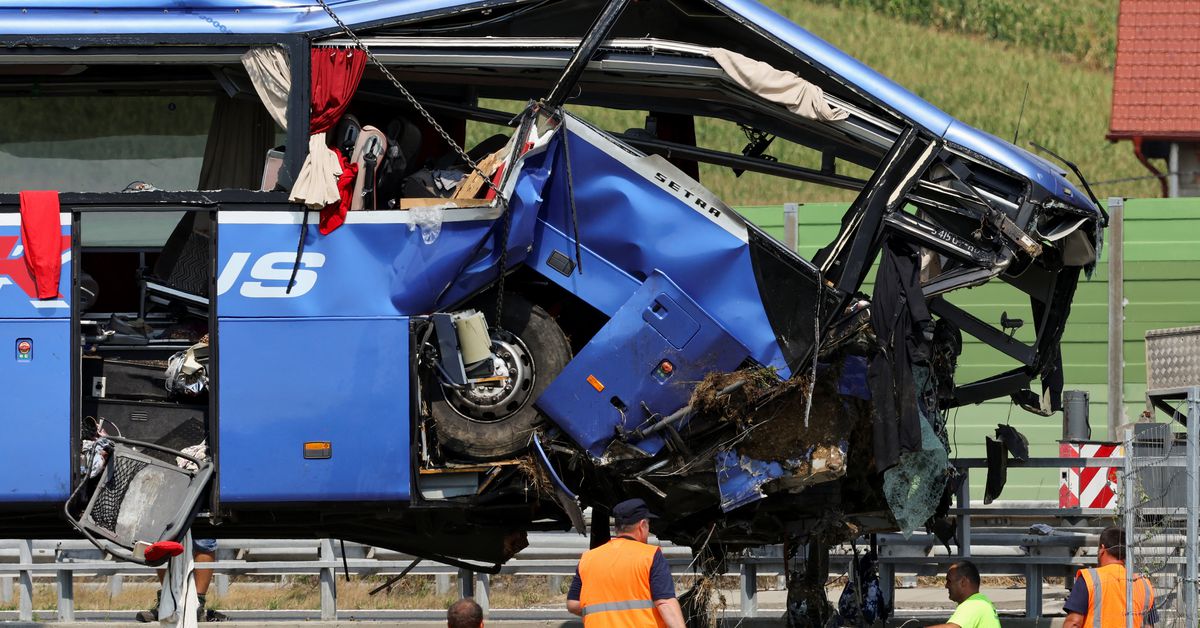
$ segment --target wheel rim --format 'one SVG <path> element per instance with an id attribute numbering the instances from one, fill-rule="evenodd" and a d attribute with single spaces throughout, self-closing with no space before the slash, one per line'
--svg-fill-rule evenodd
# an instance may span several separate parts
<path id="1" fill-rule="evenodd" d="M 498 375 L 507 375 L 507 379 L 496 385 L 479 385 L 466 389 L 460 389 L 443 386 L 443 390 L 451 408 L 458 414 L 470 420 L 485 423 L 499 422 L 520 411 L 532 397 L 536 376 L 536 371 L 532 354 L 520 338 L 503 330 L 499 330 L 492 336 L 493 367 Z"/>

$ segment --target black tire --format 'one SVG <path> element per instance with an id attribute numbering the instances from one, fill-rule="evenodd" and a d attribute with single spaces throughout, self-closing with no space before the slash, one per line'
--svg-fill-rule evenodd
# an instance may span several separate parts
<path id="1" fill-rule="evenodd" d="M 475 460 L 493 460 L 511 456 L 523 450 L 528 445 L 532 432 L 543 419 L 533 403 L 559 374 L 572 357 L 570 345 L 561 328 L 545 310 L 522 297 L 510 293 L 505 296 L 500 328 L 517 338 L 532 362 L 534 377 L 521 396 L 519 406 L 513 409 L 513 401 L 493 416 L 471 416 L 462 399 L 436 382 L 430 387 L 431 412 L 437 431 L 438 440 L 445 449 Z M 487 313 L 489 304 L 483 304 L 483 310 Z"/>

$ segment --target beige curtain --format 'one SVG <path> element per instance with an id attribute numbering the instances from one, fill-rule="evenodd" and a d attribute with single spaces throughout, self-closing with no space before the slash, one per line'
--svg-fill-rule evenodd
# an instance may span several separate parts
<path id="1" fill-rule="evenodd" d="M 291 202 L 304 204 L 312 209 L 322 209 L 332 203 L 341 202 L 337 181 L 342 172 L 341 164 L 336 152 L 326 146 L 326 133 L 319 133 L 311 136 L 309 141 L 308 156 L 303 165 L 291 192 L 289 199 Z"/>
<path id="2" fill-rule="evenodd" d="M 213 114 L 199 178 L 198 190 L 241 189 L 259 190 L 267 152 L 274 146 L 275 130 L 271 117 L 258 102 L 249 98 L 236 98 L 218 97 Z"/>
<path id="3" fill-rule="evenodd" d="M 768 64 L 722 48 L 715 48 L 710 51 L 711 56 L 732 79 L 744 88 L 769 101 L 780 104 L 799 116 L 820 121 L 838 121 L 848 118 L 848 112 L 830 105 L 826 100 L 822 89 L 791 72 L 780 70 Z"/>
<path id="4" fill-rule="evenodd" d="M 255 89 L 267 110 L 278 125 L 286 131 L 287 127 L 287 110 L 288 96 L 291 86 L 290 63 L 286 53 L 282 48 L 274 46 L 253 48 L 243 54 L 242 61 Z"/>

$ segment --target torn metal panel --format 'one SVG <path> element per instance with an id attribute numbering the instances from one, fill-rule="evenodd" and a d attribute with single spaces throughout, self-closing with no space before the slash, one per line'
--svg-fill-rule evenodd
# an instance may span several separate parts
<path id="1" fill-rule="evenodd" d="M 771 255 L 784 256 L 790 261 L 781 271 L 792 274 L 803 295 L 816 294 L 815 271 L 811 264 L 773 240 L 751 245 L 751 226 L 711 192 L 660 157 L 643 155 L 569 114 L 563 122 L 570 141 L 555 144 L 552 171 L 542 195 L 540 218 L 558 234 L 565 234 L 566 254 L 574 250 L 576 232 L 584 254 L 594 254 L 640 284 L 657 271 L 666 275 L 703 310 L 749 350 L 749 356 L 762 365 L 778 369 L 782 375 L 790 375 L 797 358 L 780 346 L 774 324 L 783 318 L 769 312 L 762 294 L 786 291 L 748 279 L 758 276 L 755 259 L 762 254 L 761 245 L 775 248 Z M 582 297 L 604 294 L 608 289 L 594 282 L 616 285 L 620 277 L 603 278 L 586 272 L 569 280 L 576 285 L 592 284 L 590 290 L 576 292 Z M 568 146 L 575 176 L 568 186 L 563 145 Z M 566 283 L 561 273 L 549 269 L 542 273 L 554 282 Z M 791 316 L 803 316 L 803 310 L 791 310 Z M 811 322 L 802 337 L 811 338 Z M 577 212 L 572 216 L 572 194 Z"/>
<path id="2" fill-rule="evenodd" d="M 784 462 L 774 461 L 762 461 L 738 454 L 731 450 L 722 450 L 716 454 L 716 470 L 720 492 L 720 504 L 723 511 L 728 512 L 741 506 L 766 497 L 761 489 L 763 485 L 773 480 L 784 477 L 787 473 Z"/>
<path id="3" fill-rule="evenodd" d="M 535 403 L 592 456 L 602 462 L 633 456 L 652 456 L 664 446 L 664 435 L 655 433 L 641 438 L 639 431 L 688 404 L 694 383 L 711 371 L 731 371 L 747 358 L 749 352 L 666 275 L 656 271 L 577 355 Z M 674 427 L 683 428 L 686 419 Z"/>
<path id="4" fill-rule="evenodd" d="M 811 446 L 797 458 L 780 461 L 769 461 L 759 460 L 732 450 L 718 450 L 715 460 L 716 472 L 722 510 L 727 512 L 766 497 L 763 487 L 769 483 L 774 482 L 775 489 L 795 492 L 812 485 L 834 480 L 845 475 L 847 443 L 843 441 L 835 445 Z"/>

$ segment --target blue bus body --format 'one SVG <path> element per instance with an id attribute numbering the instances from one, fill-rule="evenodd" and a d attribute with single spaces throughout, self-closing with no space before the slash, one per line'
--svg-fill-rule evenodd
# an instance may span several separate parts
<path id="1" fill-rule="evenodd" d="M 287 49 L 294 70 L 286 126 L 273 132 L 288 145 L 279 185 L 132 191 L 75 188 L 69 172 L 61 185 L 62 267 L 58 299 L 37 300 L 25 271 L 19 201 L 10 193 L 0 199 L 0 344 L 0 389 L 11 430 L 0 444 L 0 536 L 62 534 L 61 507 L 99 490 L 85 451 L 105 436 L 136 432 L 172 450 L 201 446 L 216 475 L 195 497 L 199 534 L 278 536 L 316 534 L 370 542 L 449 562 L 496 567 L 520 548 L 525 530 L 579 525 L 579 509 L 640 495 L 668 514 L 656 532 L 693 546 L 715 538 L 733 547 L 765 543 L 790 525 L 818 526 L 832 508 L 874 529 L 896 525 L 881 494 L 869 433 L 883 421 L 870 410 L 866 367 L 881 351 L 862 281 L 880 255 L 925 255 L 919 283 L 934 319 L 955 330 L 931 342 L 952 353 L 957 330 L 980 338 L 1016 360 L 1011 372 L 953 387 L 953 364 L 937 372 L 952 392 L 903 401 L 943 429 L 946 409 L 1010 393 L 1028 401 L 1033 379 L 1053 393 L 1059 342 L 1078 274 L 1093 265 L 1104 219 L 1098 207 L 1051 163 L 960 122 L 754 1 L 646 3 L 626 15 L 580 77 L 578 103 L 648 112 L 658 125 L 622 133 L 537 101 L 561 73 L 602 2 L 329 1 L 384 66 L 370 66 L 351 108 L 363 117 L 402 110 L 426 135 L 421 151 L 439 138 L 382 77 L 389 67 L 463 144 L 466 122 L 506 123 L 506 116 L 479 103 L 487 97 L 517 102 L 516 133 L 483 153 L 500 156 L 493 192 L 462 199 L 403 196 L 374 211 L 351 211 L 338 230 L 322 235 L 314 211 L 288 201 L 287 189 L 305 158 L 309 51 L 348 44 L 326 13 L 309 2 L 44 2 L 35 6 L 0 0 L 0 63 L 23 67 L 0 86 L 0 106 L 45 96 L 47 107 L 86 111 L 89 89 L 180 94 L 168 111 L 182 111 L 189 97 L 258 103 L 239 58 L 262 45 Z M 810 261 L 748 222 L 696 180 L 697 162 L 860 190 L 837 239 Z M 806 120 L 727 77 L 707 53 L 720 42 L 819 86 L 849 117 L 836 121 Z M 992 280 L 1008 282 L 1031 307 L 1036 340 L 1028 345 L 951 304 L 952 291 Z M 696 145 L 697 116 L 818 150 L 830 166 L 821 170 L 763 160 L 749 145 L 741 154 Z M 201 344 L 209 352 L 205 393 L 188 399 L 162 391 L 159 370 Z M 185 134 L 164 126 L 147 159 L 190 159 Z M 472 362 L 467 320 L 482 311 L 491 344 L 485 359 Z M 157 235 L 118 243 L 95 234 L 143 222 L 171 226 Z M 806 442 L 810 408 L 838 408 L 833 433 Z M 792 448 L 782 452 L 749 436 L 766 416 L 794 422 L 771 438 Z M 651 27 L 653 39 L 620 37 L 675 9 L 678 24 Z M 420 174 L 444 177 L 452 162 L 422 152 Z M 128 372 L 145 372 L 158 388 L 122 393 Z M 838 174 L 838 161 L 867 166 L 869 179 Z M 695 41 L 678 39 L 693 22 L 710 25 Z M 73 126 L 63 134 L 78 142 L 103 141 Z M 0 175 L 8 194 L 23 184 Z M 33 156 L 57 160 L 57 147 Z"/>

